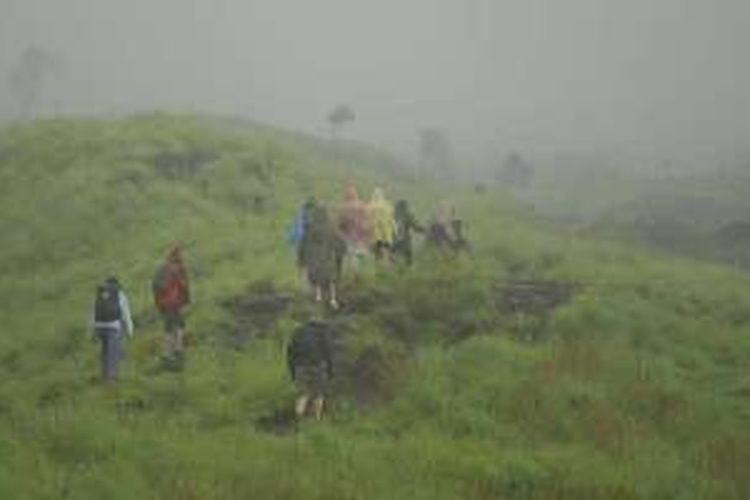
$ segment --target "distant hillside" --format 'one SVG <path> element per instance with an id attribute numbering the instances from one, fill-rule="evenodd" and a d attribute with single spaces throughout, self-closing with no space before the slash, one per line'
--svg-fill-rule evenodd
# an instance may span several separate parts
<path id="1" fill-rule="evenodd" d="M 680 259 L 563 230 L 491 189 L 484 192 L 408 179 L 390 157 L 364 146 L 334 145 L 295 133 L 211 118 L 152 115 L 116 120 L 60 120 L 29 123 L 0 131 L 0 326 L 0 498 L 145 499 L 313 498 L 318 499 L 481 499 L 750 498 L 750 309 L 749 280 L 731 268 Z M 338 200 L 345 181 L 354 179 L 366 194 L 380 181 L 393 199 L 408 197 L 422 222 L 446 198 L 457 205 L 473 248 L 471 254 L 451 257 L 417 244 L 416 265 L 410 269 L 367 263 L 357 271 L 346 269 L 339 312 L 324 316 L 337 327 L 332 405 L 325 421 L 293 423 L 288 416 L 296 392 L 286 372 L 284 349 L 290 334 L 301 322 L 324 315 L 297 278 L 293 252 L 284 238 L 298 204 L 313 192 L 326 201 Z M 188 321 L 187 368 L 182 372 L 164 371 L 160 362 L 163 329 L 151 303 L 150 279 L 169 242 L 183 240 L 195 297 Z M 135 310 L 136 337 L 127 343 L 120 382 L 107 387 L 97 380 L 97 349 L 87 325 L 95 284 L 111 272 L 121 277 Z M 740 226 L 721 237 L 742 242 Z"/>
<path id="2" fill-rule="evenodd" d="M 745 268 L 750 267 L 750 254 L 747 246 L 739 243 L 737 228 L 750 223 L 750 175 L 743 169 L 688 173 L 658 178 L 620 170 L 606 169 L 602 172 L 574 171 L 567 176 L 557 172 L 554 183 L 545 178 L 525 196 L 541 214 L 595 236 L 622 241 L 686 256 L 723 262 Z"/>

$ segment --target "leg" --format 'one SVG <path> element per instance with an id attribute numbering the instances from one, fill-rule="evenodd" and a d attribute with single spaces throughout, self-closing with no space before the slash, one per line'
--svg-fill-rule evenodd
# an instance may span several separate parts
<path id="1" fill-rule="evenodd" d="M 303 394 L 296 399 L 295 406 L 295 414 L 298 419 L 303 417 L 307 409 L 309 398 L 308 394 Z"/>
<path id="2" fill-rule="evenodd" d="M 108 350 L 107 333 L 106 331 L 98 330 L 96 333 L 99 338 L 100 344 L 100 355 L 101 375 L 102 379 L 106 381 L 108 378 Z"/>
<path id="3" fill-rule="evenodd" d="M 330 300 L 330 304 L 333 309 L 338 309 L 337 295 L 336 290 L 336 286 L 335 282 L 331 282 L 329 286 Z"/>
<path id="4" fill-rule="evenodd" d="M 174 329 L 175 327 L 173 318 L 171 312 L 166 312 L 163 317 L 164 321 L 164 357 L 170 357 L 174 351 Z"/>
<path id="5" fill-rule="evenodd" d="M 175 349 L 175 353 L 181 356 L 184 350 L 184 327 L 181 326 L 176 329 L 174 333 Z"/>
<path id="6" fill-rule="evenodd" d="M 324 396 L 317 396 L 313 401 L 313 405 L 314 413 L 316 420 L 320 421 L 322 419 L 324 406 Z"/>
<path id="7" fill-rule="evenodd" d="M 380 260 L 382 255 L 382 250 L 381 243 L 382 242 L 378 241 L 374 244 L 373 248 L 373 252 L 376 260 L 378 261 Z"/>
<path id="8" fill-rule="evenodd" d="M 119 331 L 111 331 L 109 337 L 110 346 L 109 353 L 109 374 L 110 380 L 117 380 L 119 373 L 119 363 L 122 356 L 121 347 L 121 337 Z"/>
<path id="9" fill-rule="evenodd" d="M 119 333 L 115 330 L 108 330 L 101 333 L 102 349 L 102 376 L 105 381 L 112 381 L 117 378 L 118 370 L 118 366 L 120 354 L 119 349 Z"/>
<path id="10" fill-rule="evenodd" d="M 175 351 L 175 347 L 174 332 L 171 328 L 167 328 L 165 332 L 165 344 L 164 348 L 166 357 L 171 357 Z"/>

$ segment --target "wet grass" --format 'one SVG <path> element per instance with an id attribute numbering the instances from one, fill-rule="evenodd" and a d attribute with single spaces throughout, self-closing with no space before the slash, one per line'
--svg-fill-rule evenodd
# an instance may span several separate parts
<path id="1" fill-rule="evenodd" d="M 573 236 L 532 218 L 497 193 L 452 189 L 476 251 L 454 259 L 421 249 L 412 269 L 367 265 L 346 273 L 341 311 L 328 318 L 338 325 L 336 391 L 326 421 L 291 424 L 288 413 L 296 391 L 285 373 L 284 347 L 293 329 L 308 317 L 324 315 L 297 280 L 285 232 L 297 204 L 312 191 L 331 200 L 348 177 L 369 188 L 384 175 L 358 165 L 356 149 L 336 156 L 326 144 L 259 127 L 230 129 L 199 118 L 154 116 L 110 122 L 84 121 L 40 122 L 0 133 L 1 265 L 0 298 L 0 498 L 142 498 L 187 499 L 254 498 L 494 498 L 744 498 L 750 495 L 750 378 L 750 310 L 749 281 L 734 270 Z M 161 325 L 152 311 L 148 281 L 167 244 L 176 238 L 184 241 L 196 299 L 190 314 L 187 370 L 177 373 L 161 369 Z M 134 306 L 137 325 L 118 384 L 106 387 L 97 381 L 97 348 L 85 327 L 94 285 L 111 271 L 121 276 Z M 533 308 L 513 312 L 498 306 L 497 292 L 518 283 L 577 283 L 574 291 L 539 314 Z M 421 216 L 446 195 L 446 189 L 389 176 L 386 180 L 393 197 L 409 195 Z"/>

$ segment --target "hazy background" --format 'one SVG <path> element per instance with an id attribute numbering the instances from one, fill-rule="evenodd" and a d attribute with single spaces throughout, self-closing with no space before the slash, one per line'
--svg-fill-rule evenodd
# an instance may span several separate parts
<path id="1" fill-rule="evenodd" d="M 119 113 L 158 108 L 236 114 L 323 134 L 327 132 L 324 116 L 337 103 L 351 103 L 358 120 L 344 131 L 345 136 L 363 139 L 411 154 L 416 146 L 416 131 L 429 125 L 446 129 L 460 154 L 475 161 L 514 148 L 536 157 L 572 152 L 680 159 L 740 158 L 748 154 L 750 122 L 750 2 L 743 0 L 0 0 L 0 116 L 9 119 L 15 111 L 5 83 L 8 72 L 24 48 L 34 43 L 58 55 L 64 68 L 44 96 L 44 111 L 62 113 Z"/>

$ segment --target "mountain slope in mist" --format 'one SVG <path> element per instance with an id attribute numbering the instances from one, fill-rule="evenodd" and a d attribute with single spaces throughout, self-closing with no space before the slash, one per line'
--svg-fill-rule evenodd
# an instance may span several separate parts
<path id="1" fill-rule="evenodd" d="M 511 498 L 741 498 L 749 496 L 750 420 L 750 302 L 747 279 L 727 268 L 673 259 L 606 242 L 574 237 L 534 218 L 493 191 L 480 194 L 453 187 L 414 182 L 375 167 L 373 156 L 257 125 L 246 129 L 196 117 L 146 116 L 114 121 L 65 120 L 34 123 L 0 131 L 1 248 L 0 317 L 0 497 L 7 498 Z M 284 418 L 295 392 L 285 372 L 284 345 L 294 327 L 321 312 L 296 281 L 293 252 L 285 240 L 287 226 L 298 204 L 312 193 L 333 201 L 349 178 L 365 189 L 384 182 L 392 198 L 409 197 L 423 221 L 442 198 L 457 204 L 474 247 L 472 254 L 452 258 L 420 247 L 413 269 L 367 265 L 355 273 L 348 269 L 342 288 L 342 310 L 331 318 L 340 328 L 334 401 L 326 421 L 292 426 Z M 160 369 L 161 325 L 152 310 L 149 285 L 152 272 L 172 240 L 183 240 L 194 289 L 186 371 L 176 374 Z M 90 341 L 86 325 L 94 285 L 110 272 L 120 275 L 136 312 L 136 338 L 127 344 L 121 379 L 113 388 L 97 382 L 97 346 Z"/>

